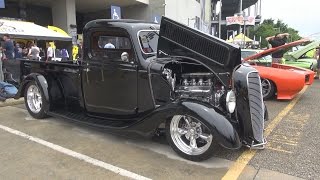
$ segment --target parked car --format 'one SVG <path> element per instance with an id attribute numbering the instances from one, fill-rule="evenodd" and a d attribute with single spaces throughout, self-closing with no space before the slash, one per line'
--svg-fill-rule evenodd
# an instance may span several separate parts
<path id="1" fill-rule="evenodd" d="M 281 46 L 277 48 L 274 48 L 263 51 L 259 50 L 250 50 L 242 49 L 243 60 L 249 62 L 254 68 L 258 70 L 259 74 L 261 77 L 262 88 L 263 94 L 264 99 L 269 99 L 275 96 L 278 99 L 292 99 L 303 89 L 305 85 L 311 85 L 313 82 L 315 73 L 310 70 L 293 66 L 281 64 L 276 63 L 272 64 L 272 60 L 270 56 L 272 53 L 298 45 L 305 41 L 298 41 Z M 248 54 L 252 54 L 250 56 L 244 57 Z"/>
<path id="2" fill-rule="evenodd" d="M 21 73 L 24 78 L 17 94 L 17 98 L 24 96 L 27 109 L 34 118 L 43 118 L 50 116 L 68 119 L 103 128 L 110 132 L 125 135 L 142 135 L 148 137 L 155 135 L 164 124 L 167 139 L 172 148 L 181 156 L 192 161 L 200 161 L 209 158 L 214 151 L 214 143 L 218 143 L 229 149 L 239 149 L 242 145 L 252 148 L 264 148 L 266 142 L 263 135 L 264 121 L 268 119 L 267 109 L 264 104 L 261 89 L 260 76 L 256 70 L 247 64 L 241 65 L 240 48 L 171 20 L 163 16 L 160 27 L 156 24 L 133 20 L 95 20 L 88 23 L 84 29 L 83 59 L 76 64 L 52 62 L 47 63 L 36 61 L 21 61 L 23 67 Z"/>
<path id="3" fill-rule="evenodd" d="M 258 59 L 254 59 L 250 60 L 250 63 L 256 65 L 272 66 L 271 65 L 272 61 L 272 57 L 271 55 L 268 55 L 261 57 Z M 257 49 L 241 49 L 241 55 L 242 59 L 244 59 L 257 54 L 261 52 L 263 52 L 263 50 Z"/>
<path id="4" fill-rule="evenodd" d="M 284 55 L 285 64 L 310 69 L 314 71 L 318 70 L 317 69 L 317 59 L 314 57 L 308 57 L 307 54 L 310 51 L 312 51 L 318 47 L 319 47 L 320 41 L 320 40 L 316 40 L 304 46 L 299 47 L 299 49 L 295 51 L 288 53 Z"/>

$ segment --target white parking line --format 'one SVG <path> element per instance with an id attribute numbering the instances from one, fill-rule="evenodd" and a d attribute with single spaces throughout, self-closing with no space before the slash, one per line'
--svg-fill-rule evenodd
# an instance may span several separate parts
<path id="1" fill-rule="evenodd" d="M 0 124 L 0 129 L 1 129 L 12 134 L 16 135 L 34 142 L 42 145 L 59 152 L 75 158 L 86 162 L 91 164 L 105 169 L 113 172 L 122 176 L 128 177 L 132 179 L 141 180 L 151 180 L 151 179 L 134 173 L 118 167 L 112 165 L 96 159 L 90 157 L 76 152 L 71 150 L 44 140 L 29 135 L 14 129 L 1 125 Z"/>

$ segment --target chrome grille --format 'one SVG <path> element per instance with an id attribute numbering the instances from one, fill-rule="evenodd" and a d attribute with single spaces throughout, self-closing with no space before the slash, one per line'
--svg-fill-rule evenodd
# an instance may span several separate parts
<path id="1" fill-rule="evenodd" d="M 254 139 L 261 143 L 265 142 L 264 141 L 263 133 L 264 127 L 264 105 L 263 100 L 261 83 L 260 78 L 258 72 L 250 72 L 247 77 L 248 83 L 248 93 L 250 109 L 251 118 L 253 134 L 254 135 Z"/>

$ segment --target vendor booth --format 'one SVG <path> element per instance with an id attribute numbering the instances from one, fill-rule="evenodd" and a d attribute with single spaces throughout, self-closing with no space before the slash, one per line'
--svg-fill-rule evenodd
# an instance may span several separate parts
<path id="1" fill-rule="evenodd" d="M 20 21 L 6 20 L 0 19 L 0 36 L 3 36 L 4 34 L 8 34 L 14 37 L 14 38 L 23 39 L 43 40 L 50 41 L 70 41 L 72 40 L 70 36 L 69 35 L 56 32 L 48 28 L 29 22 Z"/>
<path id="2" fill-rule="evenodd" d="M 46 46 L 46 42 L 55 42 L 55 45 L 59 44 L 61 48 L 70 49 L 71 51 L 72 45 L 72 39 L 69 35 L 65 33 L 57 32 L 51 27 L 51 29 L 29 22 L 9 20 L 0 19 L 0 37 L 6 34 L 10 35 L 12 40 L 16 43 L 22 44 L 26 48 L 31 42 L 36 41 L 39 47 L 41 47 L 45 52 Z M 5 81 L 15 84 L 19 83 L 20 77 L 20 65 L 19 58 L 15 60 L 10 60 L 2 61 L 5 69 Z M 56 60 L 56 57 L 52 58 Z"/>

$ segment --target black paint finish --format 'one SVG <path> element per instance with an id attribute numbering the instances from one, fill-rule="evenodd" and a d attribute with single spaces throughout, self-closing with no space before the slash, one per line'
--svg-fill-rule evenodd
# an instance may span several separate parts
<path id="1" fill-rule="evenodd" d="M 20 87 L 17 98 L 22 96 L 26 84 L 31 81 L 36 81 L 39 86 L 45 94 L 47 100 L 50 104 L 49 115 L 61 117 L 104 128 L 111 132 L 132 135 L 152 136 L 160 124 L 164 123 L 175 115 L 189 115 L 202 119 L 212 129 L 215 140 L 225 148 L 236 149 L 240 147 L 242 141 L 250 139 L 253 134 L 251 123 L 249 98 L 246 75 L 254 69 L 248 66 L 241 66 L 234 74 L 233 79 L 231 79 L 234 67 L 240 64 L 240 50 L 221 41 L 217 43 L 215 39 L 192 31 L 193 36 L 198 36 L 205 39 L 206 43 L 213 44 L 218 52 L 222 47 L 224 55 L 216 55 L 214 60 L 211 53 L 203 53 L 211 49 L 201 50 L 193 49 L 185 44 L 173 43 L 167 40 L 159 40 L 159 46 L 161 50 L 168 51 L 172 48 L 173 57 L 158 54 L 161 57 L 147 57 L 140 50 L 137 34 L 139 30 L 150 30 L 150 26 L 159 30 L 159 25 L 139 21 L 123 20 L 97 20 L 88 23 L 84 29 L 84 57 L 77 65 L 70 62 L 52 62 L 48 63 L 35 61 L 21 60 L 23 68 L 21 72 L 24 79 Z M 175 98 L 169 84 L 162 73 L 168 64 L 174 66 L 182 62 L 178 59 L 183 59 L 185 63 L 196 64 L 198 70 L 200 65 L 215 74 L 227 90 L 231 89 L 230 82 L 234 81 L 234 85 L 237 95 L 237 115 L 226 112 L 225 107 L 225 101 L 222 100 L 221 109 L 199 100 Z M 119 56 L 102 55 L 93 51 L 92 37 L 95 32 L 110 34 L 115 33 L 130 39 L 132 49 L 126 49 L 130 55 L 130 62 L 121 61 Z M 104 54 L 117 51 L 99 50 Z M 176 52 L 180 50 L 187 53 L 182 55 Z M 174 23 L 169 25 L 177 31 Z M 166 33 L 160 32 L 160 35 L 166 36 Z"/>

